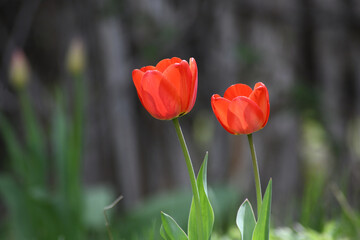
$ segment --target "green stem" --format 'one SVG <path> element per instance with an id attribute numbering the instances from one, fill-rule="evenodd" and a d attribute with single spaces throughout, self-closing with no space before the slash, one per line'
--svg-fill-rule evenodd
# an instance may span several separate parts
<path id="1" fill-rule="evenodd" d="M 190 156 L 184 137 L 180 126 L 178 118 L 176 118 L 172 120 L 175 127 L 178 138 L 180 142 L 181 146 L 185 159 L 186 164 L 190 179 L 192 189 L 195 203 L 195 207 L 197 215 L 197 222 L 200 224 L 197 224 L 198 230 L 200 235 L 199 240 L 203 240 L 202 222 L 200 204 L 200 198 L 195 175 Z"/>
<path id="2" fill-rule="evenodd" d="M 110 228 L 109 220 L 107 216 L 106 211 L 112 209 L 121 199 L 122 201 L 123 196 L 119 196 L 113 203 L 105 207 L 104 208 L 103 212 L 104 214 L 106 225 L 105 223 L 107 230 L 109 239 L 112 240 L 113 240 L 113 238 Z"/>
<path id="3" fill-rule="evenodd" d="M 262 199 L 261 186 L 259 171 L 256 154 L 252 136 L 252 134 L 248 134 L 248 139 L 251 152 L 253 168 L 255 181 L 256 188 L 257 206 L 257 215 L 259 219 L 259 217 L 260 211 L 262 203 Z"/>

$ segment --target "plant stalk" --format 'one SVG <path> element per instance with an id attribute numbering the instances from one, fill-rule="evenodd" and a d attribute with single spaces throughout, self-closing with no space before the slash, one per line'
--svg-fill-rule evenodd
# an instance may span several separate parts
<path id="1" fill-rule="evenodd" d="M 196 214 L 197 216 L 198 228 L 200 236 L 199 240 L 203 240 L 203 232 L 202 225 L 203 227 L 202 221 L 200 205 L 200 198 L 195 175 L 192 163 L 188 149 L 181 129 L 178 118 L 176 118 L 172 120 L 175 127 L 176 131 L 185 159 L 186 164 L 190 179 L 192 189 L 195 203 Z"/>
<path id="2" fill-rule="evenodd" d="M 106 211 L 113 208 L 119 201 L 123 199 L 123 196 L 119 196 L 113 203 L 105 207 L 104 206 L 103 214 L 104 212 L 105 221 L 105 225 L 107 229 L 109 239 L 112 240 L 113 240 L 113 238 L 110 228 L 109 220 L 107 216 Z"/>
<path id="3" fill-rule="evenodd" d="M 257 219 L 259 219 L 259 216 L 262 203 L 262 198 L 261 185 L 259 171 L 257 159 L 254 145 L 253 140 L 252 134 L 248 134 L 248 140 L 251 152 L 252 162 L 254 174 L 256 190 L 257 204 Z"/>

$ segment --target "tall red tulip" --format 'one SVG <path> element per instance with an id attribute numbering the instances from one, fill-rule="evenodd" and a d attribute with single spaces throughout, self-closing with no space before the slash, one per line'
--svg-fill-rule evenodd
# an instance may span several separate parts
<path id="1" fill-rule="evenodd" d="M 156 66 L 148 66 L 133 70 L 132 76 L 140 101 L 147 111 L 155 118 L 162 120 L 170 120 L 188 113 L 193 107 L 196 99 L 198 80 L 197 66 L 194 58 L 190 58 L 189 63 L 186 61 L 176 57 L 172 57 L 174 58 L 161 60 Z"/>
<path id="2" fill-rule="evenodd" d="M 250 134 L 263 128 L 267 123 L 269 116 L 270 108 L 268 91 L 264 83 L 258 82 L 255 86 L 253 91 L 248 85 L 242 84 L 236 84 L 229 87 L 225 92 L 224 97 L 219 96 L 218 94 L 214 94 L 211 99 L 212 108 L 218 120 L 225 129 L 232 134 Z"/>

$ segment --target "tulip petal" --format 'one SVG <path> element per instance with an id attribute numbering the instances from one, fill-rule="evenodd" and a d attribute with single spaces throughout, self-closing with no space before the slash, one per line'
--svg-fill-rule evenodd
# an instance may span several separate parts
<path id="1" fill-rule="evenodd" d="M 142 67 L 140 70 L 138 69 L 133 70 L 132 75 L 133 81 L 135 86 L 138 93 L 139 95 L 141 83 L 141 80 L 145 72 L 149 70 L 155 70 L 155 67 L 153 66 L 145 66 L 147 67 Z M 139 96 L 140 98 L 140 95 Z"/>
<path id="2" fill-rule="evenodd" d="M 260 82 L 255 85 L 254 90 L 250 95 L 249 98 L 252 100 L 259 106 L 263 113 L 264 117 L 263 121 L 262 122 L 262 127 L 264 127 L 267 123 L 269 116 L 270 108 L 268 91 L 266 87 L 263 83 Z"/>
<path id="3" fill-rule="evenodd" d="M 146 67 L 142 67 L 140 70 L 145 73 L 146 71 L 151 70 L 155 70 L 157 69 L 153 66 L 144 66 Z"/>
<path id="4" fill-rule="evenodd" d="M 211 103 L 213 111 L 216 117 L 225 130 L 232 134 L 236 134 L 235 133 L 230 127 L 228 123 L 227 115 L 228 111 L 228 108 L 231 102 L 227 99 L 222 97 L 217 94 L 214 94 L 211 99 Z"/>
<path id="5" fill-rule="evenodd" d="M 228 118 L 228 124 L 233 130 L 237 134 L 249 134 L 261 129 L 262 127 L 264 117 L 263 113 L 257 104 L 253 101 L 248 98 L 243 96 L 240 96 L 232 100 L 228 108 L 228 114 L 227 112 Z"/>
<path id="6" fill-rule="evenodd" d="M 144 72 L 138 69 L 134 69 L 136 70 L 133 70 L 132 75 L 133 81 L 135 86 L 138 93 L 140 93 L 141 84 L 141 80 L 144 74 Z"/>
<path id="7" fill-rule="evenodd" d="M 181 113 L 185 113 L 188 108 L 189 102 L 192 85 L 191 86 L 192 78 L 192 74 L 189 67 L 188 63 L 186 61 L 182 60 L 180 63 L 176 63 L 169 66 L 163 73 L 166 79 L 171 82 L 171 83 L 177 91 L 177 96 L 181 97 L 180 98 L 181 106 Z"/>
<path id="8" fill-rule="evenodd" d="M 156 66 L 156 69 L 161 72 L 163 72 L 171 65 L 175 63 L 178 63 L 182 61 L 180 58 L 174 57 L 170 59 L 169 58 L 161 60 Z"/>
<path id="9" fill-rule="evenodd" d="M 198 82 L 198 71 L 196 62 L 194 58 L 190 58 L 189 63 L 190 70 L 192 75 L 190 86 L 190 92 L 189 97 L 190 97 L 188 106 L 186 112 L 189 112 L 193 107 L 195 103 L 197 94 Z"/>
<path id="10" fill-rule="evenodd" d="M 169 120 L 177 116 L 181 113 L 180 108 L 180 101 L 179 97 L 175 88 L 165 77 L 161 72 L 156 70 L 152 71 L 147 71 L 144 75 L 141 81 L 141 94 L 142 102 L 147 111 L 154 117 L 161 120 Z"/>
<path id="11" fill-rule="evenodd" d="M 247 97 L 251 94 L 252 90 L 248 85 L 244 84 L 235 84 L 233 85 L 232 85 L 226 90 L 224 94 L 224 98 L 226 98 L 230 100 L 230 101 L 239 96 L 243 96 Z"/>

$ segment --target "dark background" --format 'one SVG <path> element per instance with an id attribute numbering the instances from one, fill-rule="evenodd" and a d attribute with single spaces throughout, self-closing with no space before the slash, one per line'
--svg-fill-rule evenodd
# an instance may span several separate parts
<path id="1" fill-rule="evenodd" d="M 184 160 L 171 122 L 153 119 L 140 104 L 131 77 L 132 70 L 147 65 L 154 65 L 163 58 L 177 56 L 184 59 L 195 58 L 199 68 L 199 86 L 196 104 L 191 112 L 180 119 L 197 172 L 205 152 L 209 151 L 208 185 L 230 184 L 254 201 L 255 197 L 252 169 L 246 136 L 232 136 L 221 127 L 212 112 L 210 102 L 211 95 L 215 93 L 222 95 L 229 85 L 240 82 L 254 86 L 259 80 L 268 86 L 270 98 L 270 117 L 266 128 L 254 134 L 264 191 L 269 178 L 273 177 L 274 215 L 298 217 L 298 207 L 306 187 L 308 172 L 322 176 L 325 182 L 323 204 L 337 208 L 330 186 L 335 184 L 343 189 L 349 202 L 356 207 L 360 203 L 360 153 L 360 2 L 355 0 L 278 0 L 274 1 L 226 0 L 182 0 L 118 0 L 54 0 L 40 1 L 0 0 L 0 111 L 19 125 L 17 93 L 9 83 L 8 72 L 11 55 L 14 49 L 23 49 L 31 68 L 31 79 L 27 87 L 36 110 L 45 125 L 51 106 L 49 100 L 56 85 L 71 89 L 71 81 L 66 70 L 65 57 L 71 40 L 75 37 L 82 39 L 86 49 L 86 92 L 85 143 L 83 165 L 83 181 L 86 186 L 102 183 L 111 185 L 115 193 L 125 196 L 120 208 L 130 207 L 143 198 L 172 189 L 190 186 Z M 0 164 L 3 171 L 7 171 L 6 153 L 0 144 Z"/>

